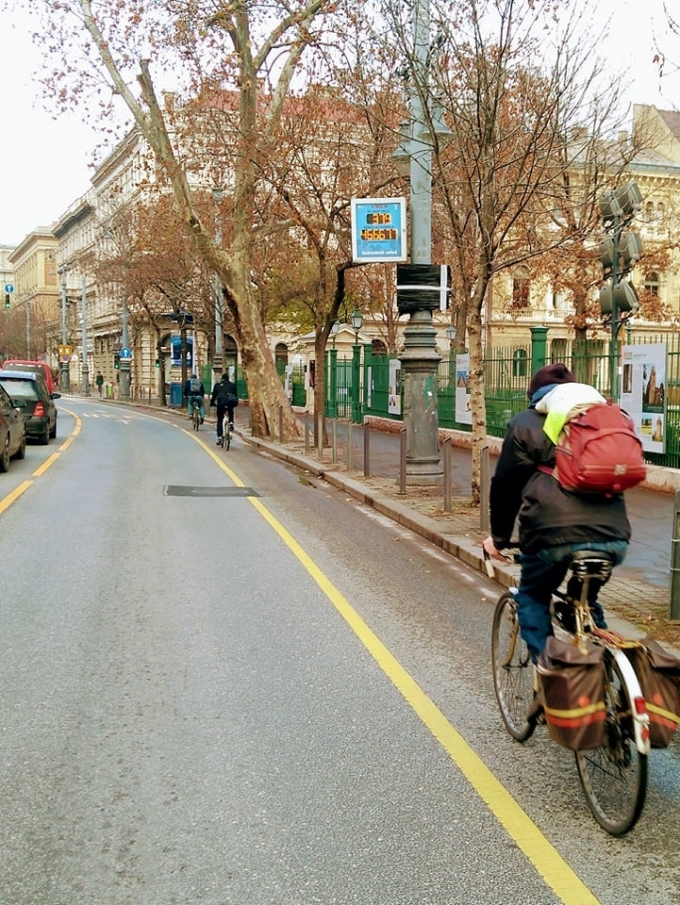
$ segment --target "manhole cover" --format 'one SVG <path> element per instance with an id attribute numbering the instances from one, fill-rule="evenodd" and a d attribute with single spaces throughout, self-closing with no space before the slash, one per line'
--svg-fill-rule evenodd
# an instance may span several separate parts
<path id="1" fill-rule="evenodd" d="M 165 485 L 163 491 L 164 495 L 169 496 L 212 497 L 235 497 L 260 496 L 252 487 L 230 486 L 209 487 L 203 486 L 179 485 Z"/>

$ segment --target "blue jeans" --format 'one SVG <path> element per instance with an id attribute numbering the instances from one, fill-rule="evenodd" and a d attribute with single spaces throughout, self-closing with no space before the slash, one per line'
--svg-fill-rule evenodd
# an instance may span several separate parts
<path id="1" fill-rule="evenodd" d="M 205 416 L 204 400 L 202 396 L 189 396 L 187 410 L 190 417 L 194 416 L 193 415 L 193 400 L 196 399 L 199 403 L 200 418 L 203 420 Z"/>
<path id="2" fill-rule="evenodd" d="M 584 542 L 545 548 L 534 554 L 520 554 L 521 571 L 519 589 L 516 595 L 517 609 L 521 632 L 533 660 L 543 651 L 548 636 L 552 634 L 552 625 L 550 613 L 550 604 L 553 591 L 557 589 L 565 578 L 571 554 L 576 551 L 585 549 L 597 552 L 607 552 L 613 555 L 615 566 L 624 560 L 629 545 L 625 540 L 604 542 Z M 606 627 L 603 610 L 600 604 L 595 601 L 589 604 L 596 625 L 602 628 Z"/>

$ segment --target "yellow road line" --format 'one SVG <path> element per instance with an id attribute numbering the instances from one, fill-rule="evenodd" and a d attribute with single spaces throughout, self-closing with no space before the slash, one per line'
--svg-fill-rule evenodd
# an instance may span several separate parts
<path id="1" fill-rule="evenodd" d="M 62 452 L 67 449 L 79 432 L 82 424 L 81 420 L 74 412 L 64 409 L 59 410 L 64 411 L 73 416 L 76 420 L 76 424 L 73 430 L 67 439 L 63 442 L 58 451 L 49 456 L 32 474 L 33 478 L 42 476 L 57 460 Z M 4 512 L 11 505 L 28 489 L 32 486 L 34 480 L 26 480 L 13 491 L 0 500 L 0 513 Z"/>
<path id="2" fill-rule="evenodd" d="M 545 882 L 565 905 L 598 905 L 599 901 L 586 886 L 496 777 L 452 725 L 441 711 L 391 653 L 294 538 L 256 497 L 248 497 L 249 501 L 270 525 L 300 562 L 345 620 L 366 648 L 470 783 L 508 834 L 517 844 Z M 202 446 L 237 486 L 245 486 L 223 459 L 192 433 L 184 431 Z"/>

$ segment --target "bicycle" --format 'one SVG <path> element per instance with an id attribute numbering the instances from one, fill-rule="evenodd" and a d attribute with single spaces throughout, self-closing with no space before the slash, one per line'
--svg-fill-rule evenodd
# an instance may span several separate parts
<path id="1" fill-rule="evenodd" d="M 604 696 L 604 744 L 596 748 L 574 751 L 579 777 L 588 806 L 599 825 L 611 835 L 622 836 L 634 826 L 642 812 L 646 795 L 650 741 L 649 716 L 638 678 L 632 665 L 624 652 L 626 645 L 636 645 L 613 633 L 596 628 L 588 603 L 588 593 L 592 583 L 597 583 L 598 589 L 610 578 L 613 568 L 612 559 L 606 553 L 584 550 L 573 554 L 567 576 L 566 591 L 559 590 L 554 593 L 551 608 L 555 634 L 578 645 L 586 641 L 603 648 Z M 494 690 L 504 724 L 512 737 L 521 743 L 529 739 L 538 725 L 545 722 L 545 715 L 541 713 L 539 676 L 520 633 L 515 595 L 517 588 L 512 588 L 501 595 L 495 609 L 492 628 L 492 658 Z"/>
<path id="2" fill-rule="evenodd" d="M 222 436 L 218 439 L 217 443 L 228 451 L 230 447 L 233 430 L 233 425 L 229 418 L 228 410 L 225 410 L 222 421 Z"/>
<path id="3" fill-rule="evenodd" d="M 200 409 L 200 405 L 199 401 L 196 397 L 192 397 L 192 424 L 193 430 L 198 431 L 200 427 L 201 420 Z"/>

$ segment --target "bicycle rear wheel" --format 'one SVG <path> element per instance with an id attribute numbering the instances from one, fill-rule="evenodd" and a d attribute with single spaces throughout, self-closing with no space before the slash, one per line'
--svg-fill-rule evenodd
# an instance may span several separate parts
<path id="1" fill-rule="evenodd" d="M 623 835 L 635 825 L 643 808 L 646 794 L 648 769 L 648 757 L 637 750 L 633 733 L 632 702 L 629 690 L 619 666 L 611 655 L 606 652 L 605 704 L 606 708 L 606 744 L 601 748 L 575 752 L 576 762 L 582 787 L 591 812 L 601 827 L 614 836 Z"/>
<path id="2" fill-rule="evenodd" d="M 526 644 L 521 638 L 515 600 L 512 594 L 508 592 L 501 596 L 495 609 L 492 628 L 492 663 L 494 688 L 501 715 L 508 731 L 519 742 L 527 740 L 533 732 L 536 724 L 534 720 L 529 720 L 528 715 L 534 699 L 533 681 L 534 671 Z"/>
<path id="3" fill-rule="evenodd" d="M 199 410 L 196 406 L 193 411 L 192 421 L 194 430 L 198 432 L 200 425 L 200 414 Z"/>

